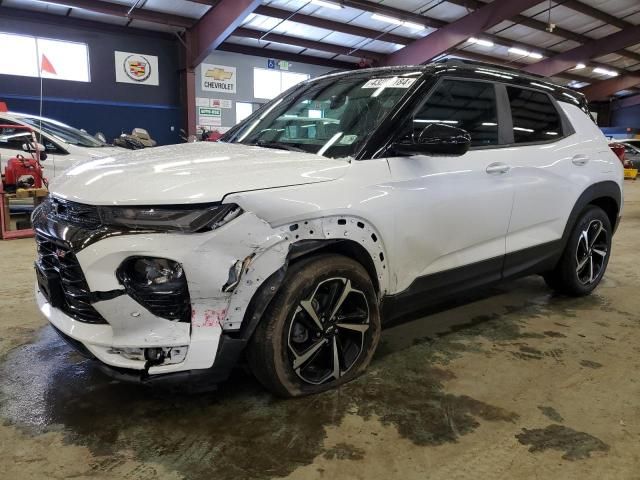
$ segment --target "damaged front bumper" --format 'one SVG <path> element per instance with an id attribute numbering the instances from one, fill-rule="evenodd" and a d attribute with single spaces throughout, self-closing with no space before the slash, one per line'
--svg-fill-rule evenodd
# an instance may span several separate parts
<path id="1" fill-rule="evenodd" d="M 112 376 L 125 380 L 153 382 L 178 373 L 177 378 L 205 376 L 217 380 L 225 378 L 249 338 L 240 331 L 249 302 L 258 288 L 285 261 L 287 246 L 278 247 L 286 239 L 281 233 L 250 213 L 246 213 L 232 222 L 214 231 L 196 234 L 160 233 L 116 235 L 102 239 L 74 252 L 94 300 L 91 305 L 107 323 L 87 323 L 71 316 L 61 309 L 53 307 L 36 282 L 35 295 L 40 311 L 66 340 L 84 353 L 100 361 Z M 171 320 L 155 315 L 125 292 L 115 273 L 125 260 L 132 257 L 151 257 L 171 259 L 181 265 L 186 276 L 190 300 L 191 317 L 189 322 Z M 105 292 L 121 292 L 116 295 L 100 295 Z"/>

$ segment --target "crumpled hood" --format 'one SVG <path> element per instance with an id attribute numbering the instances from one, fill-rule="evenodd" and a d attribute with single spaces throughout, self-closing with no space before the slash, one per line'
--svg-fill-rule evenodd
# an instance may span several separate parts
<path id="1" fill-rule="evenodd" d="M 83 203 L 98 205 L 149 205 L 201 203 L 218 201 L 229 193 L 305 184 L 334 180 L 345 174 L 349 164 L 346 160 L 335 160 L 312 154 L 226 143 L 198 142 L 132 151 L 114 156 L 83 162 L 67 170 L 53 181 L 50 190 L 56 196 Z"/>

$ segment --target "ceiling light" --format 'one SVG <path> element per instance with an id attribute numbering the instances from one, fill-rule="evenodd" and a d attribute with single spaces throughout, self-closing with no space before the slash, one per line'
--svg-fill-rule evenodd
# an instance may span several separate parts
<path id="1" fill-rule="evenodd" d="M 532 129 L 520 127 L 513 127 L 513 130 L 526 132 L 531 133 L 535 131 Z"/>
<path id="2" fill-rule="evenodd" d="M 543 57 L 543 55 L 539 53 L 535 52 L 532 52 L 531 54 L 530 52 L 528 56 L 531 58 L 538 59 L 542 59 Z"/>
<path id="3" fill-rule="evenodd" d="M 508 49 L 508 52 L 511 53 L 518 55 L 524 56 L 528 56 L 530 53 L 528 51 L 514 47 L 512 47 Z"/>
<path id="4" fill-rule="evenodd" d="M 336 10 L 342 9 L 343 7 L 344 6 L 335 3 L 323 0 L 311 0 L 311 3 L 319 6 Z"/>
<path id="5" fill-rule="evenodd" d="M 411 22 L 404 21 L 402 24 L 404 26 L 411 29 L 416 30 L 422 30 L 426 27 L 423 25 Z"/>
<path id="6" fill-rule="evenodd" d="M 489 47 L 493 47 L 494 43 L 488 40 L 480 39 L 473 37 L 472 37 L 468 39 L 469 44 L 470 43 L 477 44 L 482 46 Z"/>
<path id="7" fill-rule="evenodd" d="M 579 63 L 573 68 L 576 70 L 578 70 L 586 68 L 586 65 L 583 63 Z"/>
<path id="8" fill-rule="evenodd" d="M 617 76 L 618 74 L 617 72 L 598 67 L 597 67 L 593 69 L 593 73 L 601 74 L 609 76 Z"/>
<path id="9" fill-rule="evenodd" d="M 375 13 L 371 15 L 372 19 L 401 26 L 404 26 L 412 29 L 421 30 L 425 28 L 424 25 L 419 24 L 411 22 L 404 21 L 396 18 L 377 14 Z"/>

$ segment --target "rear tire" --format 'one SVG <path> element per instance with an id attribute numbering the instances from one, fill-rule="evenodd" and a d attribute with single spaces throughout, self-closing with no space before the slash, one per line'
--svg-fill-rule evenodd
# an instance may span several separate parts
<path id="1" fill-rule="evenodd" d="M 611 250 L 612 227 L 607 214 L 600 208 L 596 206 L 589 206 L 582 214 L 573 229 L 561 258 L 554 270 L 543 275 L 548 286 L 560 293 L 572 296 L 582 296 L 590 294 L 600 282 L 607 268 Z"/>
<path id="2" fill-rule="evenodd" d="M 361 264 L 345 256 L 331 254 L 304 259 L 290 267 L 279 291 L 272 301 L 256 329 L 247 352 L 248 363 L 254 375 L 268 389 L 279 396 L 293 397 L 319 393 L 353 380 L 367 368 L 376 349 L 380 336 L 380 319 L 377 296 L 368 273 Z"/>

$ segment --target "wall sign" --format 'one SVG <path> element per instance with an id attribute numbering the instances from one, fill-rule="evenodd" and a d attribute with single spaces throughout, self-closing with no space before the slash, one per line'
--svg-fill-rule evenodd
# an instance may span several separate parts
<path id="1" fill-rule="evenodd" d="M 215 126 L 222 126 L 222 112 L 220 108 L 208 107 L 198 107 L 198 121 L 200 125 Z"/>
<path id="2" fill-rule="evenodd" d="M 268 59 L 267 62 L 267 68 L 270 69 L 289 70 L 290 65 L 288 61 L 282 60 Z"/>
<path id="3" fill-rule="evenodd" d="M 201 69 L 202 91 L 212 91 L 230 93 L 236 93 L 236 68 L 233 67 L 209 64 L 202 64 Z"/>
<path id="4" fill-rule="evenodd" d="M 210 106 L 220 108 L 227 109 L 231 109 L 232 107 L 232 100 L 224 99 L 210 99 Z"/>
<path id="5" fill-rule="evenodd" d="M 116 82 L 159 86 L 158 56 L 125 52 L 115 51 L 115 64 Z"/>

